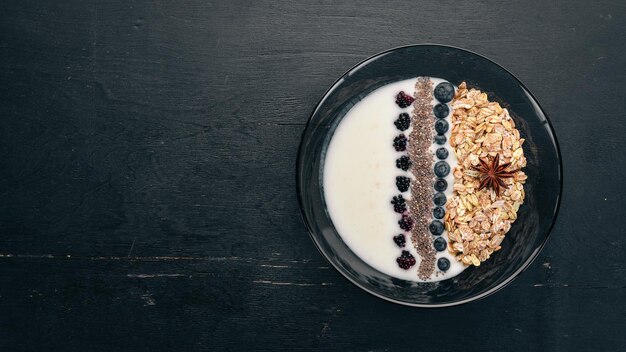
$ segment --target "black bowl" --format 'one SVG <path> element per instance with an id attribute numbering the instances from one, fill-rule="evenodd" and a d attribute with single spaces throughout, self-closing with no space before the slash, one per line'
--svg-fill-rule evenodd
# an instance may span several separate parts
<path id="1" fill-rule="evenodd" d="M 313 240 L 320 251 L 337 270 L 353 283 L 372 294 L 396 303 L 420 307 L 437 307 L 457 305 L 488 296 L 508 284 L 527 267 L 540 252 L 555 222 L 562 191 L 562 167 L 559 149 L 551 124 L 535 99 L 519 80 L 506 70 L 487 58 L 459 48 L 437 45 L 414 45 L 389 50 L 361 62 L 341 77 L 326 93 L 314 110 L 302 137 L 297 164 L 297 190 L 303 217 Z M 524 149 L 528 164 L 524 170 L 529 177 L 525 186 L 526 198 L 511 229 L 502 244 L 502 249 L 478 267 L 471 267 L 451 279 L 430 283 L 421 283 L 397 279 L 372 268 L 351 251 L 335 229 L 326 209 L 323 191 L 323 173 L 325 154 L 334 130 L 350 108 L 367 94 L 386 84 L 418 76 L 431 76 L 445 79 L 457 85 L 466 80 L 469 87 L 474 87 L 488 93 L 490 100 L 498 101 L 504 107 L 508 108 L 525 142 Z"/>

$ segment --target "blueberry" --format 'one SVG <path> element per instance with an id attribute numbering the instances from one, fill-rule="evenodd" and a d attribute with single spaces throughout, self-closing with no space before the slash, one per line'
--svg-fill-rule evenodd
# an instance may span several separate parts
<path id="1" fill-rule="evenodd" d="M 396 179 L 396 185 L 399 191 L 401 192 L 405 192 L 409 189 L 410 183 L 410 178 L 403 176 L 397 176 Z"/>
<path id="2" fill-rule="evenodd" d="M 447 271 L 450 267 L 450 261 L 446 258 L 439 258 L 437 262 L 437 267 L 442 271 Z"/>
<path id="3" fill-rule="evenodd" d="M 441 147 L 436 150 L 436 154 L 437 158 L 441 159 L 442 160 L 446 159 L 448 157 L 449 153 L 447 149 L 443 147 Z"/>
<path id="4" fill-rule="evenodd" d="M 402 156 L 396 160 L 396 166 L 404 171 L 406 171 L 411 167 L 412 163 L 408 156 L 404 155 L 405 156 Z M 448 170 L 449 172 L 449 168 L 448 166 Z"/>
<path id="5" fill-rule="evenodd" d="M 435 249 L 440 252 L 445 250 L 447 246 L 446 240 L 444 238 L 440 237 L 436 238 L 433 244 Z"/>
<path id="6" fill-rule="evenodd" d="M 408 114 L 406 113 L 401 113 L 398 118 L 394 123 L 397 129 L 401 131 L 403 131 L 407 130 L 410 126 L 410 118 Z"/>
<path id="7" fill-rule="evenodd" d="M 433 220 L 429 225 L 429 229 L 432 235 L 438 236 L 442 234 L 444 230 L 444 226 L 441 221 L 437 220 Z"/>
<path id="8" fill-rule="evenodd" d="M 444 118 L 448 116 L 449 112 L 449 107 L 445 104 L 436 104 L 433 110 L 435 117 L 440 118 Z"/>
<path id="9" fill-rule="evenodd" d="M 441 192 L 438 192 L 434 195 L 433 200 L 434 204 L 438 206 L 444 206 L 447 200 L 445 194 Z"/>
<path id="10" fill-rule="evenodd" d="M 433 210 L 433 217 L 437 219 L 442 219 L 445 215 L 445 210 L 441 207 L 435 207 Z"/>
<path id="11" fill-rule="evenodd" d="M 440 119 L 435 122 L 435 131 L 439 134 L 441 135 L 447 132 L 449 127 L 449 126 L 447 121 L 443 119 Z"/>
<path id="12" fill-rule="evenodd" d="M 454 95 L 454 86 L 449 82 L 442 82 L 435 87 L 434 92 L 434 97 L 439 101 L 442 103 L 447 103 L 451 101 L 453 99 Z"/>
<path id="13" fill-rule="evenodd" d="M 450 171 L 450 167 L 447 162 L 443 161 L 438 161 L 440 162 L 435 163 L 434 170 L 436 176 L 440 177 L 444 177 L 448 175 Z"/>
<path id="14" fill-rule="evenodd" d="M 447 181 L 444 179 L 439 178 L 439 179 L 436 180 L 434 184 L 434 189 L 441 192 L 446 190 L 447 188 Z"/>
<path id="15" fill-rule="evenodd" d="M 434 138 L 435 143 L 439 145 L 442 145 L 446 143 L 447 139 L 445 136 L 446 135 L 436 135 Z"/>

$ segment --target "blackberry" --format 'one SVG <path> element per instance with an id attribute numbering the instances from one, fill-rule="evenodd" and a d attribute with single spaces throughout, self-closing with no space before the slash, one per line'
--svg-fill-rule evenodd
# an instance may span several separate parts
<path id="1" fill-rule="evenodd" d="M 442 82 L 435 87 L 433 96 L 440 102 L 443 103 L 447 103 L 451 101 L 453 99 L 455 91 L 454 86 L 449 82 Z"/>
<path id="2" fill-rule="evenodd" d="M 402 91 L 398 93 L 396 97 L 396 101 L 395 101 L 398 106 L 402 108 L 405 108 L 409 106 L 413 103 L 414 99 L 413 97 L 408 95 L 403 91 Z"/>
<path id="3" fill-rule="evenodd" d="M 398 222 L 400 228 L 406 231 L 410 231 L 412 228 L 414 224 L 413 220 L 408 216 L 407 215 L 403 215 L 401 219 Z"/>
<path id="4" fill-rule="evenodd" d="M 444 119 L 440 119 L 435 122 L 435 131 L 439 134 L 441 135 L 447 132 L 449 128 L 449 126 L 448 122 Z"/>
<path id="5" fill-rule="evenodd" d="M 441 207 L 435 207 L 433 210 L 433 217 L 437 219 L 442 219 L 445 215 L 445 210 Z"/>
<path id="6" fill-rule="evenodd" d="M 437 191 L 441 192 L 446 190 L 447 188 L 447 181 L 444 179 L 440 178 L 436 180 L 434 184 L 434 189 Z"/>
<path id="7" fill-rule="evenodd" d="M 407 251 L 403 249 L 401 256 L 396 259 L 397 263 L 398 264 L 400 268 L 407 270 L 416 264 L 416 260 L 414 256 Z"/>
<path id="8" fill-rule="evenodd" d="M 408 156 L 404 155 L 405 156 L 402 156 L 396 160 L 396 167 L 403 170 L 404 171 L 406 171 L 411 167 L 412 163 Z"/>
<path id="9" fill-rule="evenodd" d="M 405 192 L 409 189 L 410 183 L 410 178 L 403 176 L 397 176 L 396 179 L 396 185 L 399 191 L 401 192 Z"/>
<path id="10" fill-rule="evenodd" d="M 406 240 L 404 234 L 400 234 L 398 235 L 393 237 L 393 240 L 398 247 L 404 247 L 406 243 Z"/>
<path id="11" fill-rule="evenodd" d="M 393 145 L 396 151 L 406 151 L 407 139 L 404 135 L 405 134 L 400 134 L 400 135 L 394 138 L 394 140 Z"/>
<path id="12" fill-rule="evenodd" d="M 444 238 L 440 237 L 437 237 L 433 243 L 434 248 L 438 251 L 440 252 L 445 250 L 447 246 L 446 240 Z"/>
<path id="13" fill-rule="evenodd" d="M 442 145 L 446 143 L 447 139 L 445 136 L 446 135 L 436 135 L 434 138 L 435 143 L 439 145 Z"/>
<path id="14" fill-rule="evenodd" d="M 410 126 L 410 119 L 409 114 L 405 113 L 401 113 L 398 118 L 394 123 L 394 124 L 398 130 L 403 131 L 407 130 Z"/>
<path id="15" fill-rule="evenodd" d="M 437 266 L 440 270 L 445 271 L 447 271 L 450 267 L 450 261 L 446 258 L 442 258 L 444 257 L 440 258 L 439 258 L 437 262 Z"/>
<path id="16" fill-rule="evenodd" d="M 433 220 L 429 225 L 429 229 L 432 235 L 437 236 L 441 235 L 442 234 L 444 230 L 444 226 L 441 221 L 437 220 Z"/>
<path id="17" fill-rule="evenodd" d="M 447 199 L 444 193 L 440 192 L 436 192 L 433 198 L 433 201 L 436 206 L 442 206 L 446 204 Z"/>
<path id="18" fill-rule="evenodd" d="M 433 112 L 434 114 L 437 118 L 445 118 L 449 113 L 449 107 L 445 104 L 438 104 L 433 108 Z"/>
<path id="19" fill-rule="evenodd" d="M 391 202 L 394 206 L 394 211 L 398 213 L 404 213 L 406 210 L 406 202 L 402 195 L 397 195 L 399 196 L 394 196 Z"/>

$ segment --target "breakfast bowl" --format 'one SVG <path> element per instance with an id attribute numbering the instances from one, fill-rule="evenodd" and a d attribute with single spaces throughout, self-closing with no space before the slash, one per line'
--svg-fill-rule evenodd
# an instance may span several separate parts
<path id="1" fill-rule="evenodd" d="M 462 304 L 488 296 L 506 286 L 530 265 L 544 245 L 556 220 L 562 191 L 562 168 L 559 148 L 554 131 L 545 113 L 529 90 L 507 70 L 485 57 L 463 49 L 439 45 L 412 45 L 392 49 L 375 55 L 356 65 L 332 85 L 316 106 L 303 133 L 297 160 L 297 191 L 303 219 L 314 243 L 321 253 L 337 271 L 360 288 L 380 298 L 400 304 L 418 307 L 442 307 Z M 523 205 L 516 204 L 516 214 L 502 215 L 507 218 L 514 217 L 504 238 L 497 242 L 494 251 L 479 261 L 462 253 L 469 250 L 457 247 L 451 255 L 452 245 L 440 251 L 450 258 L 466 258 L 463 270 L 450 277 L 441 276 L 432 280 L 421 280 L 405 274 L 395 275 L 374 265 L 368 256 L 380 255 L 374 251 L 365 255 L 354 248 L 359 237 L 350 239 L 337 228 L 351 225 L 340 225 L 330 210 L 328 155 L 331 142 L 348 113 L 366 97 L 380 89 L 416 77 L 438 77 L 454 85 L 458 94 L 460 87 L 470 87 L 506 109 L 510 124 L 515 126 L 523 144 L 524 164 Z M 343 183 L 355 182 L 366 173 L 357 172 Z M 405 258 L 405 248 L 399 248 L 398 264 Z M 487 176 L 476 174 L 476 185 Z M 457 225 L 446 215 L 446 230 L 450 224 Z M 451 105 L 450 115 L 458 113 L 452 109 L 458 105 Z M 402 243 L 395 242 L 400 247 L 405 247 L 403 236 Z M 484 160 L 493 160 L 491 152 Z M 381 246 L 380 256 L 386 251 Z M 367 216 L 363 213 L 363 221 L 367 221 Z M 337 191 L 333 185 L 332 194 Z"/>

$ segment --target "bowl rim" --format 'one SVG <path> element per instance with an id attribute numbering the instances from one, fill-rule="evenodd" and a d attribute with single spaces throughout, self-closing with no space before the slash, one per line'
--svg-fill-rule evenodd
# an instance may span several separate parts
<path id="1" fill-rule="evenodd" d="M 457 306 L 485 298 L 499 291 L 508 285 L 527 269 L 538 256 L 545 245 L 556 223 L 561 204 L 563 189 L 563 168 L 562 157 L 557 136 L 551 121 L 537 99 L 520 79 L 504 67 L 493 60 L 487 57 L 470 50 L 454 46 L 432 43 L 424 43 L 422 44 L 412 44 L 394 47 L 377 53 L 359 62 L 343 73 L 324 93 L 314 108 L 307 120 L 306 126 L 301 135 L 296 161 L 296 188 L 301 217 L 315 246 L 322 256 L 346 279 L 361 289 L 370 294 L 389 302 L 406 306 L 421 308 L 439 308 Z M 335 264 L 323 250 L 321 245 L 313 233 L 313 229 L 304 211 L 304 202 L 300 185 L 300 165 L 302 158 L 304 138 L 312 127 L 311 121 L 326 99 L 329 93 L 351 72 L 388 53 L 414 47 L 436 47 L 453 49 L 477 56 L 490 62 L 506 72 L 530 95 L 545 118 L 553 138 L 557 154 L 558 165 L 559 190 L 553 219 L 541 243 L 529 257 L 519 268 L 500 283 L 482 293 L 461 300 L 444 303 L 428 304 L 399 301 L 373 291 L 364 285 L 348 276 L 339 266 Z"/>

